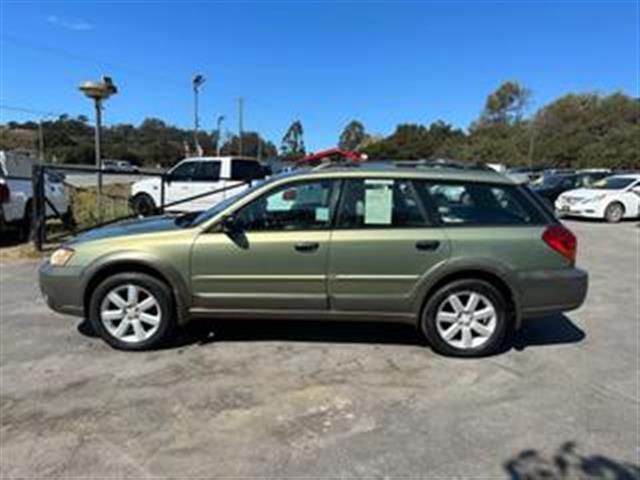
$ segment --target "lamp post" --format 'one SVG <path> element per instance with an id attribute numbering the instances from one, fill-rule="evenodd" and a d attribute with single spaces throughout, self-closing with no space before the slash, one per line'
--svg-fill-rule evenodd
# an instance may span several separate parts
<path id="1" fill-rule="evenodd" d="M 197 74 L 193 76 L 192 82 L 194 94 L 194 139 L 195 147 L 197 155 L 201 155 L 202 151 L 198 139 L 199 122 L 198 107 L 198 100 L 199 88 L 205 83 L 206 79 L 203 74 Z"/>
<path id="2" fill-rule="evenodd" d="M 222 123 L 225 119 L 225 115 L 219 115 L 217 118 L 217 134 L 216 151 L 216 155 L 219 157 L 221 153 L 222 135 L 222 131 L 221 129 Z"/>
<path id="3" fill-rule="evenodd" d="M 110 76 L 104 76 L 100 82 L 90 81 L 84 82 L 79 88 L 86 96 L 94 101 L 96 115 L 95 134 L 95 156 L 96 166 L 98 170 L 98 182 L 97 203 L 98 217 L 99 223 L 102 219 L 102 207 L 101 203 L 102 187 L 102 168 L 101 145 L 101 122 L 102 102 L 118 92 Z"/>

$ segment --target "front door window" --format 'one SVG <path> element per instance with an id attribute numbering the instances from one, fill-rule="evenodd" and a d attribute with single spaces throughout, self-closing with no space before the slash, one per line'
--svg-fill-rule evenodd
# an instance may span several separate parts
<path id="1" fill-rule="evenodd" d="M 329 228 L 330 224 L 331 208 L 335 182 L 331 180 L 317 180 L 319 181 L 301 182 L 293 183 L 279 187 L 254 201 L 242 209 L 236 217 L 239 225 L 244 231 L 281 231 L 304 230 L 316 230 Z"/>

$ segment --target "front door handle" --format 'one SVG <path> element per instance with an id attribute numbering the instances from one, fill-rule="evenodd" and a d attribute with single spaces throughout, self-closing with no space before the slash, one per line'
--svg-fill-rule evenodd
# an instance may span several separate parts
<path id="1" fill-rule="evenodd" d="M 418 241 L 415 245 L 416 249 L 424 251 L 432 251 L 437 250 L 437 249 L 440 245 L 440 241 L 434 240 L 426 240 L 424 241 Z"/>
<path id="2" fill-rule="evenodd" d="M 319 247 L 319 243 L 313 242 L 302 242 L 294 245 L 294 249 L 299 252 L 311 252 L 316 251 Z"/>

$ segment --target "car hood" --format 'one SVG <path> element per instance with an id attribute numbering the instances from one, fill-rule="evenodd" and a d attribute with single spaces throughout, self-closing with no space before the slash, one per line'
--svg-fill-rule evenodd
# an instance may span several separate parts
<path id="1" fill-rule="evenodd" d="M 567 197 L 583 199 L 589 198 L 605 194 L 609 194 L 617 192 L 617 190 L 599 189 L 582 188 L 568 191 L 563 193 L 562 197 Z"/>
<path id="2" fill-rule="evenodd" d="M 77 236 L 68 244 L 73 244 L 102 239 L 142 234 L 161 232 L 180 229 L 176 222 L 176 216 L 162 215 L 164 216 L 158 216 L 121 222 L 116 224 L 92 229 Z"/>

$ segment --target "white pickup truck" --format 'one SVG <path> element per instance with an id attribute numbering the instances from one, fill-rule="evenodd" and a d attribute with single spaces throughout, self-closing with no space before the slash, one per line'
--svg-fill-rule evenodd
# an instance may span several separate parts
<path id="1" fill-rule="evenodd" d="M 188 212 L 205 210 L 248 187 L 249 182 L 264 178 L 265 171 L 261 164 L 256 159 L 235 157 L 194 157 L 182 160 L 166 173 L 164 188 L 164 205 L 181 202 L 165 209 L 170 212 Z M 161 197 L 162 179 L 158 177 L 141 180 L 132 185 L 131 197 L 131 208 L 138 214 L 145 216 L 153 213 L 161 204 Z M 239 186 L 221 192 L 190 200 L 186 199 L 235 185 Z"/>
<path id="2" fill-rule="evenodd" d="M 32 169 L 35 162 L 34 158 L 20 153 L 0 151 L 0 232 L 4 237 L 7 227 L 18 227 L 23 239 L 27 238 L 30 230 L 32 213 Z M 45 175 L 45 194 L 47 198 L 61 215 L 66 216 L 70 215 L 69 202 L 65 194 L 64 185 L 61 178 L 51 175 Z M 45 212 L 47 216 L 53 216 L 54 212 L 48 204 Z"/>

